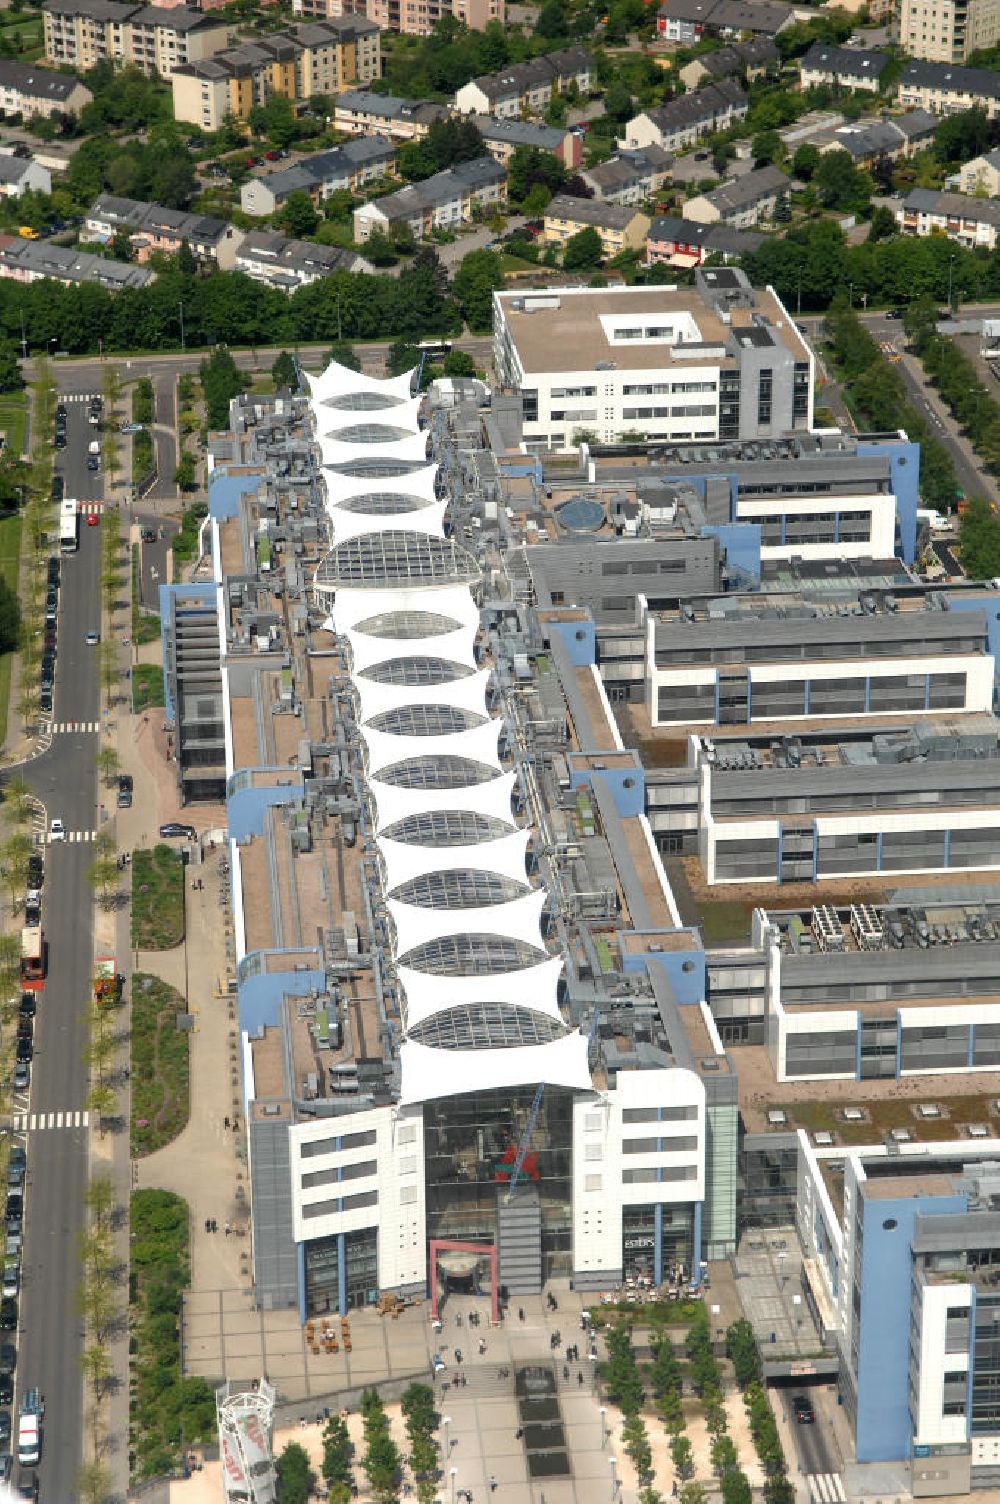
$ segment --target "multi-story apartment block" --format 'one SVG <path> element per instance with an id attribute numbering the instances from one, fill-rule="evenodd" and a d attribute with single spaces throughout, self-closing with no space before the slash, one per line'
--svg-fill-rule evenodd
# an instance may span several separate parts
<path id="1" fill-rule="evenodd" d="M 643 148 L 654 144 L 672 153 L 693 144 L 704 135 L 728 129 L 746 117 L 749 101 L 743 90 L 733 80 L 725 79 L 718 83 L 708 85 L 694 93 L 676 97 L 664 105 L 650 107 L 631 119 L 625 127 L 625 140 L 621 144 L 630 149 Z"/>
<path id="2" fill-rule="evenodd" d="M 243 238 L 243 232 L 221 218 L 165 208 L 152 203 L 102 194 L 87 212 L 81 231 L 81 240 L 109 243 L 120 230 L 128 235 L 136 261 L 143 265 L 155 252 L 174 256 L 185 243 L 197 259 L 212 263 L 225 270 L 234 269 L 237 250 Z"/>
<path id="3" fill-rule="evenodd" d="M 336 191 L 345 190 L 355 193 L 367 184 L 392 175 L 395 170 L 397 146 L 386 136 L 364 136 L 314 156 L 301 159 L 288 168 L 248 180 L 241 187 L 241 209 L 254 217 L 272 214 L 284 204 L 293 192 L 306 192 L 316 203 L 320 203 Z"/>
<path id="4" fill-rule="evenodd" d="M 901 0 L 896 28 L 899 44 L 907 55 L 917 59 L 945 63 L 962 63 L 976 50 L 994 48 L 1000 35 L 1000 3 L 996 0 Z"/>
<path id="5" fill-rule="evenodd" d="M 694 288 L 554 288 L 543 293 L 494 293 L 494 366 L 502 386 L 520 393 L 524 412 L 524 441 L 530 449 L 571 444 L 578 428 L 608 442 L 639 429 L 653 442 L 775 436 L 811 427 L 813 355 L 772 289 L 755 293 L 744 275 L 736 269 L 698 269 Z"/>
<path id="6" fill-rule="evenodd" d="M 977 108 L 983 110 L 991 120 L 1000 116 L 1000 74 L 989 69 L 960 67 L 934 61 L 911 61 L 904 64 L 896 86 L 899 104 L 909 109 L 923 109 L 937 115 L 949 114 Z"/>
<path id="7" fill-rule="evenodd" d="M 490 115 L 500 118 L 511 118 L 544 112 L 555 93 L 564 92 L 574 84 L 583 95 L 590 90 L 594 66 L 592 56 L 583 48 L 571 46 L 510 67 L 498 73 L 480 76 L 460 88 L 455 94 L 455 108 L 463 114 Z"/>
<path id="8" fill-rule="evenodd" d="M 417 35 L 428 35 L 435 25 L 445 17 L 453 17 L 473 30 L 482 30 L 492 22 L 505 23 L 505 0 L 292 0 L 293 14 L 325 19 L 352 14 L 366 16 L 382 29 Z"/>
<path id="9" fill-rule="evenodd" d="M 47 0 L 44 9 L 45 57 L 50 63 L 69 66 L 84 72 L 105 60 L 124 66 L 134 66 L 149 74 L 170 80 L 178 67 L 207 58 L 227 46 L 228 24 L 187 6 L 161 7 L 153 5 L 140 7 L 113 0 Z"/>
<path id="10" fill-rule="evenodd" d="M 363 18 L 347 16 L 278 31 L 178 69 L 172 80 L 174 117 L 212 131 L 218 129 L 227 116 L 246 121 L 251 109 L 279 93 L 297 104 L 316 94 L 335 94 L 351 83 L 368 83 L 381 75 L 380 35 L 376 24 Z"/>
<path id="11" fill-rule="evenodd" d="M 452 228 L 471 218 L 474 209 L 503 205 L 506 201 L 507 187 L 505 170 L 489 156 L 466 162 L 388 195 L 371 201 L 356 209 L 353 216 L 355 240 L 362 243 L 375 229 L 389 234 L 396 225 L 406 225 L 418 239 L 438 228 Z"/>
<path id="12" fill-rule="evenodd" d="M 0 59 L 0 111 L 5 116 L 20 114 L 27 118 L 62 114 L 77 115 L 94 96 L 82 82 L 70 75 L 7 59 Z"/>
<path id="13" fill-rule="evenodd" d="M 649 217 L 631 204 L 627 205 L 600 199 L 587 199 L 558 193 L 545 208 L 543 238 L 546 243 L 561 246 L 578 233 L 586 229 L 594 229 L 600 237 L 603 257 L 611 258 L 627 250 L 637 250 L 644 246 L 650 223 Z"/>

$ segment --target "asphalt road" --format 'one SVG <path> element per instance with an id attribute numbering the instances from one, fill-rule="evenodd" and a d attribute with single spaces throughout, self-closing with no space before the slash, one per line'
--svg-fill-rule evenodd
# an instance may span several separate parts
<path id="1" fill-rule="evenodd" d="M 843 1465 L 834 1437 L 829 1408 L 836 1405 L 835 1386 L 801 1386 L 796 1388 L 783 1386 L 775 1391 L 775 1396 L 782 1407 L 796 1448 L 798 1468 L 802 1475 L 840 1473 Z M 817 1420 L 812 1424 L 800 1424 L 796 1422 L 792 1402 L 794 1395 L 803 1393 L 813 1401 Z"/>
<path id="2" fill-rule="evenodd" d="M 159 586 L 167 581 L 167 556 L 173 536 L 180 530 L 177 523 L 163 518 L 154 512 L 144 510 L 141 505 L 135 508 L 135 518 L 141 528 L 155 528 L 157 532 L 156 541 L 140 541 L 139 587 L 141 604 L 149 610 L 159 611 Z"/>
<path id="3" fill-rule="evenodd" d="M 82 1454 L 82 1391 L 78 1356 L 84 1339 L 77 1297 L 80 1276 L 78 1241 L 84 1220 L 83 1198 L 88 1164 L 86 1129 L 57 1127 L 29 1132 L 25 1238 L 17 1374 L 17 1399 L 24 1388 L 37 1385 L 45 1396 L 46 1410 L 40 1476 L 42 1500 L 70 1500 Z M 58 1114 L 83 1110 L 88 1082 L 82 1057 L 86 1036 L 85 1013 L 93 954 L 92 894 L 85 875 L 94 852 L 92 842 L 68 842 L 44 848 L 43 925 L 48 945 L 48 973 L 35 1022 L 35 1050 L 29 1099 L 18 1104 L 19 1110 Z M 85 630 L 99 622 L 100 529 L 82 525 L 78 555 L 64 556 L 62 563 L 53 721 L 97 722 L 100 712 L 96 653 L 84 643 Z M 55 733 L 49 751 L 23 767 L 29 783 L 52 816 L 61 817 L 68 831 L 91 831 L 96 825 L 95 733 Z M 98 497 L 101 478 L 86 470 L 87 404 L 69 403 L 66 449 L 57 455 L 58 465 L 67 478 L 67 496 Z"/>

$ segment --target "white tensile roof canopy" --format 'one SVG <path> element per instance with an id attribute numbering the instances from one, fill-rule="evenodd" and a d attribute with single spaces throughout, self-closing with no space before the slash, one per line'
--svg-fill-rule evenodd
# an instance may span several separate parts
<path id="1" fill-rule="evenodd" d="M 308 378 L 334 545 L 315 571 L 314 594 L 330 610 L 330 628 L 345 640 L 357 707 L 356 735 L 361 739 L 407 1037 L 400 1047 L 402 1106 L 444 1096 L 542 1083 L 582 1090 L 591 1088 L 586 1037 L 563 1023 L 558 998 L 563 958 L 546 954 L 540 926 L 547 893 L 530 885 L 525 865 L 532 829 L 517 826 L 511 807 L 517 773 L 503 768 L 498 751 L 504 724 L 488 712 L 489 669 L 476 670 L 478 560 L 445 532 L 447 501 L 436 496 L 437 466 L 425 463 L 428 436 L 419 426 L 419 400 L 411 397 L 409 375 L 382 382 L 333 364 L 321 376 Z M 410 954 L 429 969 L 405 964 Z M 393 768 L 398 783 L 379 776 Z"/>

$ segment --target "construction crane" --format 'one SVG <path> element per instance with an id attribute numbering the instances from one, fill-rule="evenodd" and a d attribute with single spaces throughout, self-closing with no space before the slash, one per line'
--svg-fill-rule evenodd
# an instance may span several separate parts
<path id="1" fill-rule="evenodd" d="M 517 1188 L 539 1112 L 545 1088 L 544 1083 L 540 1083 L 536 1090 L 512 1166 L 509 1185 L 504 1200 L 505 1205 L 510 1203 L 516 1193 Z M 596 1037 L 601 1015 L 600 1010 L 595 1009 L 591 1022 L 587 1042 L 588 1056 Z"/>

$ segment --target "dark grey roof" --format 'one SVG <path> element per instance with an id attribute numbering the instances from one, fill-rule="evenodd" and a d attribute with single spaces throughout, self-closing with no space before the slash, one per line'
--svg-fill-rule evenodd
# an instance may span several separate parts
<path id="1" fill-rule="evenodd" d="M 544 211 L 545 218 L 560 218 L 599 228 L 624 230 L 639 211 L 636 206 L 619 205 L 596 199 L 587 199 L 560 194 L 553 197 Z"/>
<path id="2" fill-rule="evenodd" d="M 909 83 L 917 87 L 935 89 L 967 95 L 973 98 L 982 97 L 1000 100 L 1000 73 L 988 69 L 963 67 L 947 63 L 912 61 L 904 64 L 897 86 L 901 91 Z"/>
<path id="3" fill-rule="evenodd" d="M 712 31 L 751 31 L 773 36 L 789 21 L 793 14 L 792 7 L 772 0 L 664 0 L 659 9 L 659 15 L 675 21 L 701 25 Z"/>
<path id="4" fill-rule="evenodd" d="M 462 191 L 473 191 L 506 181 L 506 174 L 503 168 L 490 157 L 480 157 L 440 172 L 421 182 L 408 185 L 404 188 L 374 201 L 374 205 L 390 219 L 399 219 L 446 203 Z"/>
<path id="5" fill-rule="evenodd" d="M 33 164 L 32 160 L 5 155 L 0 155 L 0 182 L 14 184 L 19 183 Z"/>
<path id="6" fill-rule="evenodd" d="M 941 215 L 1000 226 L 1000 201 L 955 193 L 915 188 L 909 193 L 902 205 L 904 211 Z"/>
<path id="7" fill-rule="evenodd" d="M 671 216 L 663 216 L 653 219 L 647 237 L 648 241 L 664 241 L 701 247 L 710 252 L 714 251 L 732 255 L 752 252 L 761 244 L 764 238 L 761 234 L 734 229 L 722 224 L 705 224 Z"/>
<path id="8" fill-rule="evenodd" d="M 446 106 L 426 100 L 409 100 L 364 90 L 344 90 L 337 95 L 336 108 L 375 116 L 385 120 L 412 120 L 430 125 L 434 120 L 448 117 L 449 112 Z"/>
<path id="9" fill-rule="evenodd" d="M 16 239 L 13 243 L 0 249 L 0 262 L 13 269 L 69 283 L 96 283 L 112 290 L 141 287 L 153 280 L 154 274 L 149 268 L 110 260 L 91 253 L 78 251 L 56 245 L 50 242 Z"/>
<path id="10" fill-rule="evenodd" d="M 203 12 L 187 6 L 168 7 L 149 5 L 134 12 L 130 19 L 132 24 L 168 28 L 181 32 L 212 28 L 225 27 L 225 21 L 211 13 Z"/>
<path id="11" fill-rule="evenodd" d="M 122 23 L 142 7 L 121 3 L 117 0 L 46 0 L 43 9 L 48 12 L 74 16 L 78 15 L 101 21 L 113 21 Z"/>
<path id="12" fill-rule="evenodd" d="M 888 53 L 877 51 L 831 46 L 816 41 L 799 61 L 800 69 L 827 72 L 837 77 L 841 82 L 853 78 L 879 78 L 890 60 Z"/>
<path id="13" fill-rule="evenodd" d="M 87 213 L 87 217 L 104 221 L 136 233 L 151 232 L 165 232 L 200 244 L 213 243 L 222 240 L 232 228 L 227 220 L 164 207 L 157 204 L 110 195 L 100 195 Z"/>
<path id="14" fill-rule="evenodd" d="M 725 183 L 705 195 L 706 200 L 724 213 L 748 208 L 790 188 L 790 180 L 782 170 L 773 165 L 767 165 Z"/>
<path id="15" fill-rule="evenodd" d="M 296 269 L 316 275 L 325 275 L 337 269 L 353 270 L 366 265 L 363 258 L 355 252 L 313 242 L 293 239 L 268 231 L 252 231 L 247 233 L 237 253 L 237 262 L 245 260 L 257 261 L 268 267 Z M 293 285 L 298 285 L 298 280 L 293 278 Z"/>
<path id="16" fill-rule="evenodd" d="M 662 105 L 650 108 L 643 112 L 661 131 L 668 132 L 705 121 L 709 121 L 732 108 L 745 111 L 748 106 L 748 98 L 741 88 L 731 80 L 726 79 L 690 94 L 682 95 Z"/>
<path id="17" fill-rule="evenodd" d="M 26 95 L 51 100 L 66 100 L 77 87 L 84 87 L 77 77 L 6 59 L 0 59 L 0 85 L 17 89 Z"/>
<path id="18" fill-rule="evenodd" d="M 350 176 L 359 167 L 366 164 L 393 161 L 397 147 L 386 135 L 372 135 L 349 140 L 337 147 L 304 159 L 286 168 L 263 176 L 259 181 L 279 200 L 298 190 L 311 191 L 324 182 Z"/>
<path id="19" fill-rule="evenodd" d="M 571 76 L 591 71 L 594 65 L 590 54 L 583 48 L 574 47 L 551 52 L 534 59 L 512 65 L 495 73 L 479 76 L 473 81 L 489 99 L 505 98 L 520 94 L 529 88 L 551 82 L 554 78 Z"/>
<path id="20" fill-rule="evenodd" d="M 516 119 L 499 119 L 489 116 L 476 115 L 467 117 L 478 129 L 484 140 L 531 146 L 554 152 L 562 145 L 566 135 L 566 130 L 538 123 Z"/>

